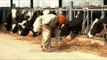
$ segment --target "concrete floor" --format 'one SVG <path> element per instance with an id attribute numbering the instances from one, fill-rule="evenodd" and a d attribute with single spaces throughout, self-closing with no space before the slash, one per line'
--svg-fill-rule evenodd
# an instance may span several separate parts
<path id="1" fill-rule="evenodd" d="M 68 59 L 72 60 L 70 59 L 75 60 L 107 60 L 107 58 L 105 57 L 100 57 L 100 56 L 88 53 L 81 52 L 77 51 L 71 52 L 42 52 L 40 46 L 40 44 L 32 44 L 31 42 L 27 41 L 15 40 L 16 37 L 12 37 L 11 35 L 3 33 L 0 33 L 0 60 L 68 60 L 66 59 L 70 60 Z"/>

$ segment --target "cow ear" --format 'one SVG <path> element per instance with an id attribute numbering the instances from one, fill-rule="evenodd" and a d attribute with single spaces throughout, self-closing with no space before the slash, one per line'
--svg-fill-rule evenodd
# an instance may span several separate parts
<path id="1" fill-rule="evenodd" d="M 66 25 L 64 23 L 63 25 L 62 23 L 61 28 Z"/>

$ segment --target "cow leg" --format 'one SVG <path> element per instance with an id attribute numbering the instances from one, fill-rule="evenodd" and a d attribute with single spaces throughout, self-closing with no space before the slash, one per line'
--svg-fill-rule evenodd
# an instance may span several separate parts
<path id="1" fill-rule="evenodd" d="M 16 33 L 18 31 L 18 27 L 15 23 L 14 25 L 13 23 L 11 33 Z"/>

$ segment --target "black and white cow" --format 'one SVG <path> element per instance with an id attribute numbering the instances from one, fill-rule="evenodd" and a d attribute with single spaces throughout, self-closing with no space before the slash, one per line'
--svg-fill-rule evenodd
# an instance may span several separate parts
<path id="1" fill-rule="evenodd" d="M 12 12 L 12 29 L 11 30 L 12 33 L 16 33 L 16 32 L 19 32 L 20 35 L 20 31 L 22 26 L 23 27 L 23 24 L 27 22 L 30 17 L 29 15 L 30 14 L 30 11 L 25 11 L 25 10 L 21 11 L 21 10 L 17 10 L 16 13 L 14 13 Z M 13 18 L 13 16 L 15 17 Z M 13 14 L 14 14 L 14 15 Z M 16 15 L 15 14 L 16 14 Z M 15 15 L 15 16 L 14 16 Z"/>
<path id="2" fill-rule="evenodd" d="M 15 33 L 18 32 L 18 27 L 20 27 L 18 25 L 19 22 L 22 22 L 24 20 L 24 14 L 22 13 L 22 11 L 19 10 L 16 10 L 16 12 L 14 12 L 14 11 L 12 12 L 12 27 L 11 27 L 11 33 Z M 13 16 L 15 16 L 13 17 Z M 13 15 L 14 14 L 14 15 Z"/>
<path id="3" fill-rule="evenodd" d="M 31 30 L 32 32 L 35 37 L 35 32 L 33 30 L 33 25 L 35 21 L 38 16 L 42 15 L 42 12 L 40 11 L 35 11 L 31 17 L 32 18 L 28 21 L 27 22 L 25 26 L 22 30 L 20 34 L 20 35 L 24 36 L 28 35 L 28 34 Z"/>
<path id="4" fill-rule="evenodd" d="M 82 27 L 83 25 L 82 24 L 84 23 L 83 19 L 84 19 L 84 16 L 86 17 L 85 15 L 87 15 L 87 12 L 84 11 L 85 12 L 82 11 L 76 15 L 76 17 L 71 21 L 68 24 L 65 25 L 61 28 L 60 36 L 66 36 L 70 34 L 71 31 L 74 36 L 75 34 L 79 34 L 80 31 L 82 30 Z M 93 21 L 97 19 L 100 19 L 101 16 L 101 11 L 93 11 L 93 13 L 92 13 L 92 19 Z M 89 17 L 89 21 L 88 22 L 89 24 L 91 24 L 91 12 L 89 11 L 88 13 L 90 14 L 88 16 Z M 85 27 L 87 27 L 86 21 L 84 25 Z M 84 14 L 86 14 L 84 15 Z"/>
<path id="5" fill-rule="evenodd" d="M 15 15 L 19 15 L 15 13 L 17 13 L 17 10 L 15 9 L 13 9 L 9 12 L 8 13 L 6 18 L 6 22 L 5 23 L 7 31 L 10 31 L 14 33 L 17 29 L 16 28 L 16 22 L 17 16 Z M 15 28 L 14 29 L 14 27 L 15 27 Z M 15 31 L 12 31 L 13 30 Z"/>
<path id="6" fill-rule="evenodd" d="M 21 21 L 19 20 L 18 22 L 19 30 L 20 31 L 18 31 L 20 35 L 21 35 L 21 34 L 23 30 L 26 26 L 26 25 L 31 18 L 32 16 L 32 12 L 31 11 L 27 11 L 26 13 L 25 11 L 25 16 L 24 14 L 22 18 L 24 19 Z M 20 14 L 20 17 L 19 18 L 22 16 Z"/>
<path id="7" fill-rule="evenodd" d="M 66 36 L 70 34 L 70 32 L 71 30 L 73 34 L 77 34 L 81 31 L 82 27 L 83 18 L 84 16 L 84 12 L 82 11 L 81 10 L 77 17 L 72 20 L 73 21 L 68 22 L 68 24 L 66 24 L 63 26 L 61 28 L 60 36 Z"/>
<path id="8" fill-rule="evenodd" d="M 100 19 L 96 19 L 93 23 L 89 32 L 87 35 L 89 36 L 87 37 L 100 36 L 104 34 L 107 34 L 107 18 L 103 18 L 103 19 L 98 20 Z"/>
<path id="9" fill-rule="evenodd" d="M 9 14 L 7 18 L 8 21 L 7 22 L 8 30 L 10 31 L 11 29 L 11 33 L 13 33 L 20 32 L 18 33 L 22 36 L 24 36 L 29 35 L 27 34 L 31 31 L 35 37 L 36 34 L 33 30 L 33 25 L 37 17 L 43 14 L 42 11 L 38 11 L 40 10 L 33 12 L 34 11 L 30 11 L 22 10 L 23 11 L 19 10 L 13 9 L 12 10 Z M 57 14 L 53 11 L 50 12 L 55 14 Z M 32 16 L 32 14 L 33 14 L 33 15 Z"/>
<path id="10" fill-rule="evenodd" d="M 11 33 L 15 33 L 19 31 L 20 33 L 21 28 L 19 27 L 23 27 L 24 23 L 26 23 L 30 17 L 29 16 L 29 11 L 23 10 L 18 10 L 14 8 L 15 9 L 13 9 L 9 12 L 8 13 L 6 19 L 6 23 L 5 24 L 7 31 L 10 31 Z M 22 25 L 21 26 L 21 24 L 22 24 Z"/>

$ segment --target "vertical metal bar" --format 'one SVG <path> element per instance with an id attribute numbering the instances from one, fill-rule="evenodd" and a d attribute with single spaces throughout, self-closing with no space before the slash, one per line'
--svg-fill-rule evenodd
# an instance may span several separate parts
<path id="1" fill-rule="evenodd" d="M 62 0 L 59 0 L 59 7 L 62 7 Z"/>
<path id="2" fill-rule="evenodd" d="M 76 15 L 76 11 L 74 9 L 73 14 L 74 14 L 74 19 Z M 74 8 L 75 9 L 75 8 Z"/>
<path id="3" fill-rule="evenodd" d="M 71 9 L 73 8 L 73 1 L 70 1 L 70 5 L 69 14 L 69 19 L 71 22 L 72 18 L 72 13 Z"/>
<path id="4" fill-rule="evenodd" d="M 68 19 L 69 17 L 69 10 L 67 8 L 66 13 L 67 11 L 66 16 Z"/>
<path id="5" fill-rule="evenodd" d="M 91 26 L 93 21 L 92 19 L 93 15 L 93 11 L 91 11 Z"/>
<path id="6" fill-rule="evenodd" d="M 6 20 L 6 10 L 3 10 L 3 16 L 2 19 L 4 23 Z"/>
<path id="7" fill-rule="evenodd" d="M 86 18 L 87 18 L 86 13 L 84 13 L 83 22 L 82 23 L 82 27 L 81 34 L 85 34 L 84 30 L 85 26 Z"/>
<path id="8" fill-rule="evenodd" d="M 33 8 L 33 0 L 30 0 L 30 7 Z"/>
<path id="9" fill-rule="evenodd" d="M 13 0 L 10 0 L 10 6 L 13 7 Z"/>
<path id="10" fill-rule="evenodd" d="M 88 26 L 87 30 L 89 31 L 89 10 L 87 10 L 87 26 Z"/>
<path id="11" fill-rule="evenodd" d="M 100 19 L 104 18 L 105 16 L 105 12 L 103 8 L 102 7 L 102 12 L 101 10 L 102 14 Z"/>

